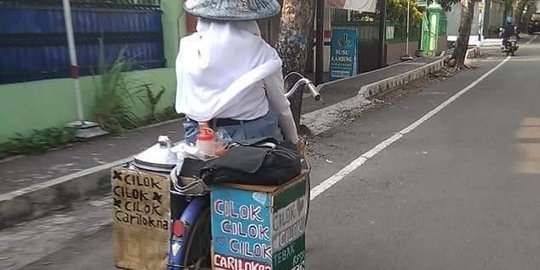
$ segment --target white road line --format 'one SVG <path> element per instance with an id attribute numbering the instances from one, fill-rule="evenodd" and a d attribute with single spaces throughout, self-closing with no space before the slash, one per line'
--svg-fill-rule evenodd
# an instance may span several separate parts
<path id="1" fill-rule="evenodd" d="M 529 45 L 531 43 L 535 40 L 537 40 L 535 39 L 539 36 L 537 35 L 535 35 L 532 39 L 525 43 L 525 45 Z"/>
<path id="2" fill-rule="evenodd" d="M 132 160 L 132 157 L 129 157 L 109 163 L 87 169 L 74 173 L 57 178 L 46 181 L 42 183 L 36 184 L 4 194 L 0 194 L 0 201 L 8 201 L 19 196 L 33 192 L 42 189 L 54 186 L 60 183 L 69 181 L 75 178 L 83 177 L 91 174 L 117 166 L 124 164 Z"/>
<path id="3" fill-rule="evenodd" d="M 322 193 L 340 181 L 346 176 L 360 167 L 367 161 L 386 148 L 403 137 L 403 136 L 412 131 L 439 112 L 458 98 L 470 90 L 499 68 L 504 64 L 509 61 L 511 57 L 506 57 L 503 61 L 466 87 L 442 103 L 419 119 L 410 125 L 379 144 L 370 150 L 360 156 L 335 174 L 328 178 L 318 185 L 311 189 L 310 200 L 313 200 Z"/>

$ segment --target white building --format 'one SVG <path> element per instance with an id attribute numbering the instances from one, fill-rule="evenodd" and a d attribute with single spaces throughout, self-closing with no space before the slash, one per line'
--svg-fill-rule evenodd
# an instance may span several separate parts
<path id="1" fill-rule="evenodd" d="M 475 3 L 474 14 L 471 30 L 471 36 L 469 42 L 471 44 L 478 44 L 479 38 L 482 40 L 489 38 L 498 37 L 498 29 L 503 26 L 505 15 L 505 4 L 503 0 L 483 0 L 483 1 Z M 459 3 L 457 3 L 452 6 L 452 10 L 446 13 L 448 22 L 447 27 L 448 41 L 455 41 L 457 37 L 461 14 L 461 8 Z"/>

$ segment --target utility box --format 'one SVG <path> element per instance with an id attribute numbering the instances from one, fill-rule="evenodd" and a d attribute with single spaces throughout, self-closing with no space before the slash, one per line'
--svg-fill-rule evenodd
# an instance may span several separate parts
<path id="1" fill-rule="evenodd" d="M 211 192 L 212 252 L 212 270 L 293 270 L 305 269 L 305 229 L 309 202 L 308 191 L 308 171 L 303 171 L 301 175 L 280 186 L 260 186 L 229 184 L 213 186 Z"/>
<path id="2" fill-rule="evenodd" d="M 443 10 L 440 4 L 434 2 L 427 7 L 427 13 L 424 13 L 422 24 L 422 29 L 421 50 L 423 55 L 432 56 L 436 54 L 438 47 L 439 33 L 444 32 L 439 28 L 446 27 L 445 19 L 445 15 Z"/>

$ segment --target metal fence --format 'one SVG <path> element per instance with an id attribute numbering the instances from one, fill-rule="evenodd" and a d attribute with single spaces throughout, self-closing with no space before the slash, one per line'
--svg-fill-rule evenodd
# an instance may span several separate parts
<path id="1" fill-rule="evenodd" d="M 124 9 L 159 10 L 160 6 L 160 0 L 70 0 L 71 6 L 75 8 L 106 9 Z M 62 0 L 0 0 L 0 7 L 6 6 L 15 7 L 25 7 L 29 8 L 42 7 L 62 7 Z"/>
<path id="2" fill-rule="evenodd" d="M 398 43 L 405 42 L 407 39 L 407 32 L 406 25 L 400 25 L 393 23 L 388 23 L 387 28 L 387 42 L 390 43 Z M 421 24 L 411 24 L 409 28 L 409 41 L 419 41 L 421 34 Z M 392 29 L 392 35 L 388 35 L 389 31 L 389 29 Z"/>
<path id="3" fill-rule="evenodd" d="M 379 26 L 378 22 L 358 22 L 336 21 L 332 21 L 332 27 L 338 26 L 341 27 L 350 27 L 358 29 L 357 35 L 358 41 L 357 55 L 358 53 L 358 73 L 369 71 L 378 68 L 378 52 L 380 51 L 379 34 Z"/>
<path id="4" fill-rule="evenodd" d="M 103 50 L 107 59 L 113 60 L 124 47 L 125 51 L 124 57 L 130 61 L 132 69 L 145 69 L 161 67 L 165 66 L 161 13 L 158 0 L 71 0 L 73 11 L 73 24 L 77 49 L 77 54 L 81 75 L 90 75 L 97 69 L 100 51 L 100 40 L 103 40 Z M 65 29 L 62 4 L 62 0 L 0 0 L 0 83 L 10 83 L 53 78 L 69 77 L 69 70 L 70 64 Z"/>

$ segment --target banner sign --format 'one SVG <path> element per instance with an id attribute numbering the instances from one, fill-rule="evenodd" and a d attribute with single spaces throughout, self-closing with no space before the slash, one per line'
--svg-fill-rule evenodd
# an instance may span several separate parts
<path id="1" fill-rule="evenodd" d="M 368 12 L 372 13 L 376 12 L 376 7 L 377 1 L 375 0 L 326 0 L 328 7 L 343 9 L 352 10 L 362 12 Z"/>
<path id="2" fill-rule="evenodd" d="M 332 31 L 331 48 L 330 71 L 330 76 L 332 80 L 351 76 L 357 74 L 358 61 L 357 52 L 357 28 L 334 27 Z"/>

